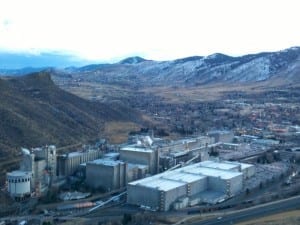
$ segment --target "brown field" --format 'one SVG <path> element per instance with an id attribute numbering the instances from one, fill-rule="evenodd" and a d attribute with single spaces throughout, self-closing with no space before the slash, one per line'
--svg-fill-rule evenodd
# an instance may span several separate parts
<path id="1" fill-rule="evenodd" d="M 98 100 L 105 100 L 107 97 L 112 96 L 116 98 L 124 96 L 128 96 L 132 94 L 132 90 L 129 90 L 125 88 L 118 86 L 105 84 L 101 84 L 92 82 L 84 82 L 80 83 L 80 86 L 66 86 L 62 88 L 76 95 L 86 99 L 95 98 Z"/>
<path id="2" fill-rule="evenodd" d="M 280 213 L 275 215 L 264 217 L 262 218 L 249 221 L 240 223 L 237 225 L 299 225 L 300 223 L 300 210 L 295 210 L 293 211 L 286 212 L 284 213 Z"/>
<path id="3" fill-rule="evenodd" d="M 265 91 L 276 90 L 289 87 L 296 87 L 296 84 L 287 84 L 277 80 L 267 81 L 269 82 L 249 83 L 225 84 L 212 84 L 187 87 L 158 86 L 152 87 L 143 87 L 138 91 L 161 97 L 163 98 L 165 102 L 171 103 L 194 102 L 214 101 L 222 99 L 226 93 L 233 92 L 241 92 L 249 94 L 261 93 Z M 78 86 L 67 85 L 62 88 L 74 94 L 83 98 L 104 101 L 112 97 L 117 99 L 126 97 L 129 98 L 136 94 L 136 90 L 130 88 L 117 85 L 105 84 L 94 82 L 83 82 Z"/>
<path id="4" fill-rule="evenodd" d="M 104 131 L 107 138 L 109 142 L 110 143 L 114 144 L 118 144 L 126 142 L 128 137 L 128 133 L 131 131 L 136 131 L 140 130 L 140 128 L 137 124 L 130 122 L 106 122 L 105 125 Z"/>
<path id="5" fill-rule="evenodd" d="M 182 102 L 190 101 L 194 102 L 211 101 L 215 101 L 223 98 L 225 93 L 231 92 L 233 91 L 249 93 L 260 93 L 266 90 L 265 86 L 262 84 L 259 85 L 255 84 L 250 84 L 246 85 L 245 84 L 239 85 L 234 86 L 228 85 L 210 85 L 185 88 L 187 87 L 162 87 L 146 88 L 142 90 L 144 91 L 162 97 L 169 102 L 177 103 Z M 267 88 L 270 89 L 275 88 L 272 85 Z"/>

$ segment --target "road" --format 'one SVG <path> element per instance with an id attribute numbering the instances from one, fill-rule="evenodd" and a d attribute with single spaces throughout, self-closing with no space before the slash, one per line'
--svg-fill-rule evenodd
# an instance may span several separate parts
<path id="1" fill-rule="evenodd" d="M 81 202 L 92 201 L 103 200 L 101 199 L 107 198 L 114 194 L 121 192 L 122 192 L 126 189 L 125 188 L 121 188 L 110 192 L 102 193 L 95 194 L 90 197 L 82 199 L 76 200 L 71 200 L 60 202 L 44 204 L 41 204 L 37 205 L 36 210 L 38 212 L 45 209 L 50 210 L 56 209 L 59 206 L 70 204 L 81 203 Z"/>
<path id="2" fill-rule="evenodd" d="M 288 199 L 278 201 L 257 206 L 247 209 L 241 210 L 237 212 L 233 212 L 229 213 L 226 215 L 203 221 L 197 222 L 188 223 L 186 224 L 193 225 L 227 225 L 235 224 L 239 222 L 255 219 L 273 214 L 295 209 L 300 209 L 300 196 L 296 196 Z"/>

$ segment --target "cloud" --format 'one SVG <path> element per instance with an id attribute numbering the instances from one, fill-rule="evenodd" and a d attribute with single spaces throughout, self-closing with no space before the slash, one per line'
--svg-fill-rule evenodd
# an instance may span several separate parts
<path id="1" fill-rule="evenodd" d="M 206 55 L 218 52 L 233 55 L 237 55 L 269 50 L 277 50 L 300 44 L 300 31 L 297 27 L 300 16 L 298 12 L 298 0 L 201 0 L 150 0 L 111 0 L 107 1 L 89 0 L 79 0 L 75 1 L 69 0 L 28 0 L 24 1 L 14 0 L 1 0 L 0 17 L 0 48 L 17 49 L 32 51 L 32 49 L 43 50 L 58 50 L 75 52 L 86 58 L 106 60 L 136 54 L 137 52 L 149 58 L 159 60 L 185 57 L 192 55 Z"/>
<path id="2" fill-rule="evenodd" d="M 13 23 L 12 22 L 11 20 L 7 19 L 3 18 L 5 19 L 1 19 L 0 22 L 0 33 L 1 31 L 4 32 L 2 31 L 8 32 Z"/>
<path id="3" fill-rule="evenodd" d="M 2 22 L 3 26 L 7 27 L 11 25 L 12 23 L 12 21 L 8 19 L 4 19 Z"/>

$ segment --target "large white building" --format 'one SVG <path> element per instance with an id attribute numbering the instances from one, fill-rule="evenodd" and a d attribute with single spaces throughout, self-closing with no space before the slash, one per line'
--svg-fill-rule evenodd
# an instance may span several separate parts
<path id="1" fill-rule="evenodd" d="M 214 203 L 236 195 L 243 190 L 244 179 L 251 176 L 255 173 L 255 168 L 253 165 L 234 162 L 221 162 L 205 161 L 174 170 L 165 172 L 151 177 L 129 183 L 127 187 L 127 203 L 148 207 L 154 210 L 163 211 L 167 211 L 171 209 L 176 209 L 185 207 L 189 205 L 194 205 L 201 202 Z"/>

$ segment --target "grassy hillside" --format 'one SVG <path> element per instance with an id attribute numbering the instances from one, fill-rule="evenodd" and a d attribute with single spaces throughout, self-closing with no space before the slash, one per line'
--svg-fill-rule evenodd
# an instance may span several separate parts
<path id="1" fill-rule="evenodd" d="M 0 159 L 10 157 L 17 154 L 20 146 L 31 147 L 49 144 L 55 144 L 61 146 L 96 139 L 100 137 L 104 137 L 105 123 L 114 121 L 119 122 L 130 122 L 138 125 L 142 120 L 139 114 L 133 110 L 119 103 L 95 103 L 85 100 L 59 89 L 52 81 L 49 72 L 41 72 L 17 78 L 0 78 Z"/>

